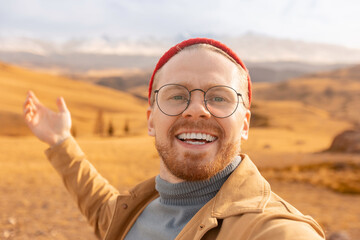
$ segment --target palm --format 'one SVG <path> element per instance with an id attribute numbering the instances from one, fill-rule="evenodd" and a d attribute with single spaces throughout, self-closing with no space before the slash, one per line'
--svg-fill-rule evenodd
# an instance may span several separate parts
<path id="1" fill-rule="evenodd" d="M 50 110 L 44 106 L 40 105 L 37 112 L 34 116 L 33 120 L 29 126 L 33 133 L 37 136 L 42 140 L 46 142 L 47 138 L 53 135 L 61 135 L 65 132 L 70 130 L 71 126 L 70 113 L 57 113 Z"/>
<path id="2" fill-rule="evenodd" d="M 36 97 L 32 92 L 30 92 L 24 105 L 24 116 L 27 124 L 33 133 L 41 140 L 51 145 L 53 145 L 62 140 L 70 136 L 71 122 L 71 118 L 70 113 L 67 109 L 65 103 L 62 99 L 58 99 L 57 104 L 60 112 L 55 112 L 44 106 Z"/>

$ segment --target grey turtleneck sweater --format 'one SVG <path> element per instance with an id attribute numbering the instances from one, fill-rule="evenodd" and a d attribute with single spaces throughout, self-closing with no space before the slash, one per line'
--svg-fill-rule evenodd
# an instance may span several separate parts
<path id="1" fill-rule="evenodd" d="M 145 240 L 167 240 L 174 239 L 180 232 L 183 228 L 190 220 L 208 201 L 213 198 L 230 175 L 241 162 L 241 157 L 239 156 L 223 170 L 207 180 L 201 181 L 175 183 L 177 184 L 170 183 L 160 178 L 160 176 L 156 176 L 156 189 L 159 193 L 160 197 L 151 202 L 144 210 L 136 221 L 127 235 L 125 239 L 128 240 L 136 240 L 140 239 Z"/>

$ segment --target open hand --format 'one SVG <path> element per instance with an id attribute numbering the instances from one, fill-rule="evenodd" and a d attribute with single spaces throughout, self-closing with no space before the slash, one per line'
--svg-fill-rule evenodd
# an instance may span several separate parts
<path id="1" fill-rule="evenodd" d="M 38 99 L 32 91 L 28 91 L 27 97 L 23 106 L 23 115 L 26 123 L 35 136 L 41 140 L 47 143 L 51 146 L 53 146 L 61 142 L 67 138 L 71 136 L 71 118 L 70 113 L 66 106 L 64 99 L 60 96 L 57 100 L 57 104 L 59 112 L 55 112 L 44 106 Z"/>

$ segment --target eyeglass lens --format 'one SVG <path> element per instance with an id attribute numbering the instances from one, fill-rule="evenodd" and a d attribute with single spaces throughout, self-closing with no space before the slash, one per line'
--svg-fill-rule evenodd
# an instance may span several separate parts
<path id="1" fill-rule="evenodd" d="M 220 118 L 227 117 L 233 113 L 236 109 L 238 105 L 238 96 L 236 91 L 230 87 L 224 86 L 216 86 L 208 89 L 205 93 L 204 97 L 205 105 L 208 111 L 213 115 Z M 181 85 L 173 84 L 169 84 L 161 87 L 158 91 L 156 98 L 157 103 L 161 111 L 166 114 L 171 116 L 175 116 L 180 114 L 185 111 L 190 103 L 191 94 L 187 88 Z M 194 90 L 190 91 L 194 93 Z"/>

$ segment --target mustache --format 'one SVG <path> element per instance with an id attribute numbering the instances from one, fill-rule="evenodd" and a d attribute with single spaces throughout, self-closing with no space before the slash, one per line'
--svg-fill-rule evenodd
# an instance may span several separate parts
<path id="1" fill-rule="evenodd" d="M 184 129 L 202 131 L 206 132 L 210 131 L 211 133 L 216 134 L 217 137 L 222 137 L 223 135 L 223 131 L 221 127 L 217 124 L 208 120 L 201 119 L 197 120 L 192 120 L 190 121 L 186 119 L 182 118 L 177 120 L 169 130 L 169 135 L 172 136 L 180 129 Z"/>

